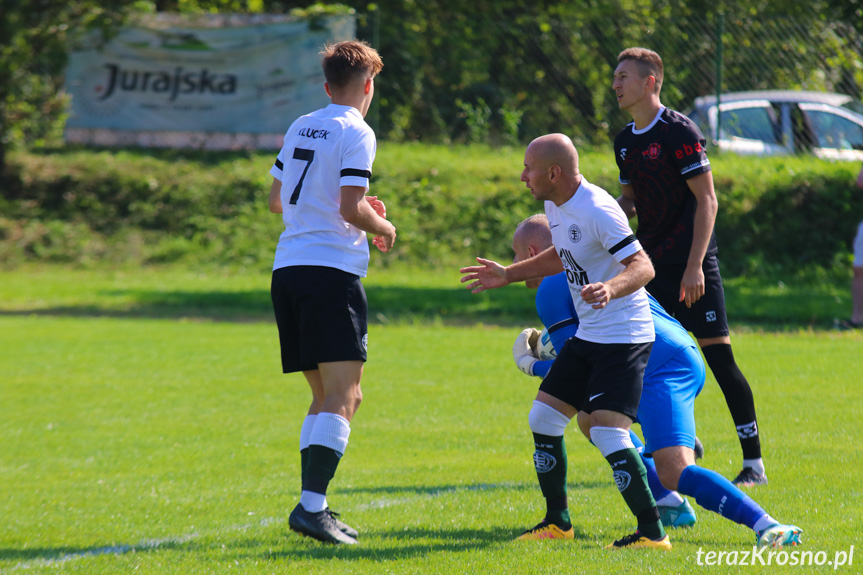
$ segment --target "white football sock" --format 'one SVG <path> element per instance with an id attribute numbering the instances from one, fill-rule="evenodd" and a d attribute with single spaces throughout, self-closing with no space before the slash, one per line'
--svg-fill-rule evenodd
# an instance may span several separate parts
<path id="1" fill-rule="evenodd" d="M 628 430 L 620 428 L 615 428 L 595 426 L 590 429 L 590 434 L 591 440 L 600 451 L 604 457 L 616 452 L 628 449 L 635 449 Z"/>
<path id="2" fill-rule="evenodd" d="M 762 458 L 755 459 L 743 459 L 743 467 L 749 467 L 761 475 L 765 475 L 765 469 Z"/>
<path id="3" fill-rule="evenodd" d="M 301 494 L 300 503 L 305 510 L 311 513 L 316 513 L 322 511 L 327 508 L 326 495 L 304 490 Z"/>
<path id="4" fill-rule="evenodd" d="M 757 533 L 759 533 L 765 529 L 780 523 L 769 515 L 770 514 L 765 514 L 762 518 L 757 521 L 753 527 L 753 530 Z"/>
<path id="5" fill-rule="evenodd" d="M 310 444 L 320 445 L 332 449 L 342 456 L 347 446 L 350 433 L 350 426 L 348 421 L 343 417 L 334 413 L 321 412 L 317 416 L 310 438 Z"/>
<path id="6" fill-rule="evenodd" d="M 306 449 L 310 444 L 311 436 L 317 416 L 318 415 L 308 415 L 304 418 L 300 433 L 299 444 L 300 450 Z"/>
<path id="7" fill-rule="evenodd" d="M 660 499 L 656 501 L 656 505 L 659 506 L 677 507 L 681 505 L 684 501 L 680 494 L 675 491 L 670 491 L 670 493 Z"/>
<path id="8" fill-rule="evenodd" d="M 540 401 L 534 400 L 532 408 L 529 414 L 529 425 L 532 432 L 553 437 L 558 437 L 563 436 L 567 425 L 571 421 L 565 415 L 548 405 Z"/>

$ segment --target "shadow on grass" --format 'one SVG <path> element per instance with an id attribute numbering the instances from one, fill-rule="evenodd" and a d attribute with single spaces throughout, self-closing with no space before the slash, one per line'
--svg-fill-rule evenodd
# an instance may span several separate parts
<path id="1" fill-rule="evenodd" d="M 534 305 L 534 293 L 519 285 L 473 295 L 461 285 L 450 288 L 432 287 L 383 286 L 366 286 L 369 308 L 369 322 L 373 324 L 404 323 L 439 323 L 445 325 L 470 325 L 478 323 L 506 326 L 535 324 L 537 320 Z M 269 292 L 264 290 L 230 291 L 152 290 L 130 289 L 126 290 L 104 290 L 97 295 L 105 303 L 0 310 L 0 316 L 42 316 L 177 319 L 201 321 L 252 322 L 273 322 Z M 835 286 L 811 285 L 788 287 L 778 290 L 770 283 L 745 283 L 736 279 L 726 291 L 728 315 L 733 329 L 774 331 L 821 330 L 834 328 L 835 318 L 845 318 L 850 312 L 850 296 L 837 295 Z"/>
<path id="2" fill-rule="evenodd" d="M 207 291 L 111 290 L 98 293 L 105 305 L 88 304 L 11 310 L 0 310 L 0 316 L 32 316 L 180 319 L 203 321 L 222 321 L 243 322 L 274 321 L 269 291 Z M 473 295 L 463 288 L 427 288 L 370 286 L 366 288 L 369 307 L 369 322 L 374 324 L 428 322 L 458 325 L 478 323 L 513 325 L 527 321 L 536 322 L 533 294 L 517 287 L 497 290 L 492 298 L 486 294 Z"/>
<path id="3" fill-rule="evenodd" d="M 438 496 L 464 492 L 509 491 L 539 491 L 538 483 L 533 482 L 506 482 L 502 483 L 491 483 L 433 486 L 383 486 L 350 488 L 337 488 L 333 493 L 346 494 L 397 495 L 408 493 L 412 494 L 432 496 Z M 602 488 L 606 488 L 612 483 L 605 481 L 567 481 L 568 488 L 576 490 Z"/>
<path id="4" fill-rule="evenodd" d="M 187 537 L 145 541 L 135 545 L 129 544 L 116 544 L 101 546 L 41 548 L 11 549 L 0 549 L 0 561 L 20 561 L 19 565 L 11 568 L 28 569 L 38 567 L 55 567 L 75 560 L 106 555 L 119 555 L 149 551 L 182 549 L 186 547 L 194 537 Z"/>
<path id="5" fill-rule="evenodd" d="M 443 528 L 398 528 L 382 531 L 368 531 L 361 534 L 360 544 L 348 546 L 326 546 L 307 538 L 297 541 L 290 539 L 291 548 L 277 551 L 267 550 L 256 558 L 272 560 L 287 559 L 311 559 L 330 560 L 337 557 L 342 560 L 365 560 L 380 563 L 419 557 L 426 557 L 438 553 L 472 552 L 504 544 L 510 544 L 521 533 L 508 528 L 498 527 L 487 529 Z M 375 538 L 374 545 L 367 547 L 363 545 L 363 538 Z M 589 539 L 585 534 L 575 528 L 575 539 Z"/>

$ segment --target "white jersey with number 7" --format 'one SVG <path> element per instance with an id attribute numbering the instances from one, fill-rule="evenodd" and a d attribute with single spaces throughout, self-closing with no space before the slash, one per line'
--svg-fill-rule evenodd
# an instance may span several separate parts
<path id="1" fill-rule="evenodd" d="M 365 277 L 368 269 L 369 250 L 365 232 L 346 222 L 340 215 L 341 186 L 368 187 L 376 151 L 375 135 L 358 110 L 352 107 L 331 104 L 324 108 L 298 118 L 286 132 L 284 144 L 269 174 L 281 182 L 282 215 L 285 226 L 277 247 L 273 269 L 299 265 L 316 265 L 330 267 Z"/>

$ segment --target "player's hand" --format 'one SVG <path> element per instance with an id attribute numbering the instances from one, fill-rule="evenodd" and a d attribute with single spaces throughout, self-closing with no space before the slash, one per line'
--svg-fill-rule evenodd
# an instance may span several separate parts
<path id="1" fill-rule="evenodd" d="M 503 287 L 509 283 L 506 278 L 506 268 L 493 261 L 477 257 L 477 261 L 482 265 L 461 268 L 459 273 L 468 274 L 461 278 L 461 283 L 472 281 L 474 282 L 466 287 L 474 293 L 479 293 L 487 289 Z"/>
<path id="2" fill-rule="evenodd" d="M 683 274 L 680 287 L 679 301 L 684 302 L 688 309 L 705 294 L 705 280 L 703 271 L 701 266 L 690 266 L 688 265 Z"/>
<path id="3" fill-rule="evenodd" d="M 372 242 L 381 252 L 386 253 L 390 251 L 394 244 L 396 237 L 396 232 L 395 227 L 392 227 L 392 231 L 391 234 L 384 235 L 380 235 L 373 237 Z"/>
<path id="4" fill-rule="evenodd" d="M 593 309 L 602 309 L 613 298 L 607 285 L 599 281 L 598 283 L 588 284 L 583 287 L 580 294 L 583 301 L 591 305 Z"/>
<path id="5" fill-rule="evenodd" d="M 518 335 L 513 345 L 513 356 L 517 366 L 523 373 L 530 376 L 534 375 L 533 371 L 533 367 L 537 360 L 530 346 L 530 339 L 534 332 L 539 332 L 533 328 L 526 328 Z"/>
<path id="6" fill-rule="evenodd" d="M 383 201 L 379 200 L 377 196 L 365 196 L 366 200 L 373 209 L 377 215 L 382 218 L 386 219 L 386 209 L 385 205 Z"/>

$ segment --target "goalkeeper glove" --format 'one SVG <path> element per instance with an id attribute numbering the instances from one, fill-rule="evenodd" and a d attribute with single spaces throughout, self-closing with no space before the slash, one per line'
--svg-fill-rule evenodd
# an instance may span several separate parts
<path id="1" fill-rule="evenodd" d="M 539 331 L 533 328 L 526 328 L 518 335 L 513 346 L 513 356 L 517 366 L 523 373 L 530 376 L 534 375 L 533 370 L 533 366 L 538 360 L 531 348 L 529 339 L 537 337 Z"/>

